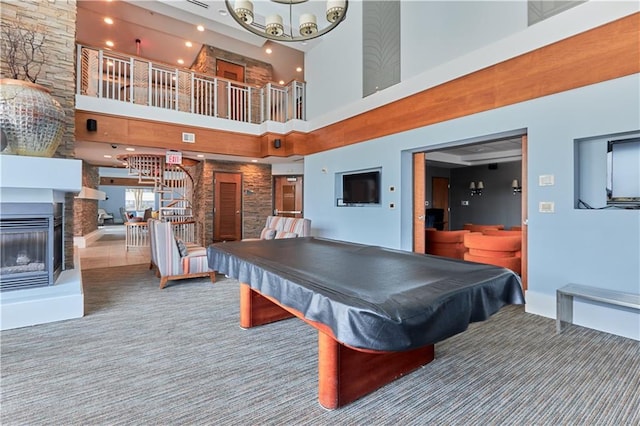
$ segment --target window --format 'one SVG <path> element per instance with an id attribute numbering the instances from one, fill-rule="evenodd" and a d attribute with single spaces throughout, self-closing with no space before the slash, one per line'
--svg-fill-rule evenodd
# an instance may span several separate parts
<path id="1" fill-rule="evenodd" d="M 134 210 L 139 211 L 155 207 L 155 194 L 152 189 L 148 188 L 125 188 L 125 208 L 128 212 Z"/>

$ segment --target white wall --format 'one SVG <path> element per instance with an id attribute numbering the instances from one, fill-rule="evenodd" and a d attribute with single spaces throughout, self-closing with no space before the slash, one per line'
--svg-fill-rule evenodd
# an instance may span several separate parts
<path id="1" fill-rule="evenodd" d="M 305 216 L 313 220 L 313 235 L 410 250 L 412 245 L 411 152 L 499 134 L 527 133 L 529 144 L 528 172 L 529 220 L 529 285 L 527 311 L 552 317 L 555 313 L 555 290 L 570 282 L 640 293 L 640 210 L 579 210 L 574 207 L 576 181 L 574 140 L 640 130 L 640 75 L 633 75 L 414 130 L 305 157 Z M 480 68 L 487 55 L 494 59 L 512 57 L 519 44 L 531 48 L 568 36 L 567 32 L 582 32 L 584 23 L 594 26 L 638 11 L 638 2 L 588 2 L 525 30 L 493 45 L 470 53 L 451 68 L 450 79 L 455 78 L 460 70 Z M 382 207 L 336 207 L 335 172 L 382 167 Z M 635 311 L 598 306 L 577 301 L 575 323 L 640 340 L 640 316 Z M 311 127 L 321 125 L 330 115 L 355 113 L 369 100 L 360 102 L 346 96 L 354 92 L 340 93 L 340 102 L 335 94 L 325 88 L 323 93 L 308 94 L 311 103 L 316 96 L 330 97 L 317 103 L 335 109 L 316 119 Z M 446 69 L 438 68 L 422 74 L 426 82 L 443 79 Z M 555 175 L 555 186 L 537 186 L 538 176 L 548 174 Z M 341 76 L 360 88 L 358 69 L 351 74 L 341 68 Z M 541 201 L 555 202 L 555 213 L 538 213 L 538 206 Z M 605 164 L 598 161 L 592 165 L 597 174 Z M 334 52 L 335 63 L 341 63 L 341 52 Z M 404 90 L 401 83 L 390 90 L 400 92 Z M 308 70 L 319 68 L 318 64 L 307 63 Z M 326 71 L 333 79 L 335 69 Z"/>

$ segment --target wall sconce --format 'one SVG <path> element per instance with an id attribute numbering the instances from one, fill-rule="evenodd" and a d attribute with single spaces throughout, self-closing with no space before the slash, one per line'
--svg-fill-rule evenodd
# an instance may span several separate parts
<path id="1" fill-rule="evenodd" d="M 471 192 L 471 196 L 478 195 L 482 195 L 483 190 L 484 186 L 482 181 L 478 181 L 477 186 L 474 181 L 472 181 L 469 186 L 470 192 Z"/>
<path id="2" fill-rule="evenodd" d="M 513 191 L 513 195 L 517 194 L 515 193 L 520 193 L 522 192 L 522 188 L 519 183 L 518 179 L 514 179 L 512 182 L 511 186 Z"/>

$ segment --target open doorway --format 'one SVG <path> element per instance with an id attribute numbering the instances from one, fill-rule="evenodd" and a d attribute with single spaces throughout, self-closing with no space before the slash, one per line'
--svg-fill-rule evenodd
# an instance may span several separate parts
<path id="1" fill-rule="evenodd" d="M 526 134 L 456 144 L 447 147 L 418 153 L 414 153 L 414 190 L 414 218 L 413 223 L 414 251 L 426 253 L 425 231 L 426 227 L 444 230 L 462 230 L 465 223 L 488 224 L 501 224 L 506 229 L 522 229 L 522 259 L 521 276 L 526 290 L 527 252 L 527 178 L 526 164 L 527 152 Z M 441 217 L 433 214 L 442 212 Z"/>

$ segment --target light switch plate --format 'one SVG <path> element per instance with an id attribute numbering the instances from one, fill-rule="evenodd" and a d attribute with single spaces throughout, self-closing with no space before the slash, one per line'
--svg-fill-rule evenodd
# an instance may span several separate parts
<path id="1" fill-rule="evenodd" d="M 554 175 L 540 175 L 539 178 L 539 186 L 553 186 L 555 182 L 555 180 Z"/>
<path id="2" fill-rule="evenodd" d="M 555 203 L 550 201 L 544 201 L 539 203 L 539 212 L 544 213 L 554 213 L 555 209 Z"/>

